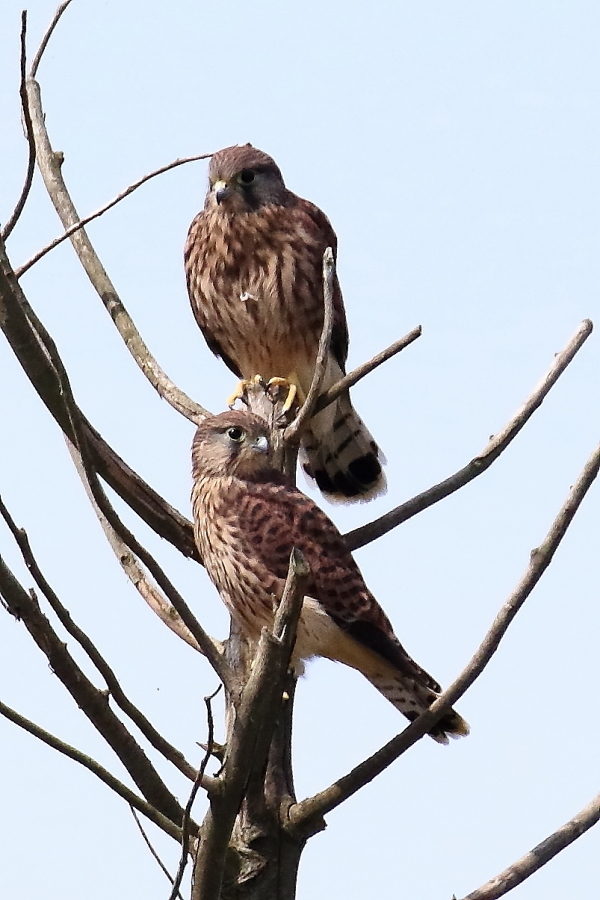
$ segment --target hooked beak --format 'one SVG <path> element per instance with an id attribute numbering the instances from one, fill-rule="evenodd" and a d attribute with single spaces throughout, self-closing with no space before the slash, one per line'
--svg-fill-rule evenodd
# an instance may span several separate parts
<path id="1" fill-rule="evenodd" d="M 269 449 L 268 439 L 263 435 L 261 435 L 253 441 L 254 448 L 263 453 L 267 453 Z"/>
<path id="2" fill-rule="evenodd" d="M 213 190 L 217 204 L 221 204 L 231 193 L 231 189 L 229 185 L 224 180 L 220 180 L 215 182 L 213 186 Z"/>

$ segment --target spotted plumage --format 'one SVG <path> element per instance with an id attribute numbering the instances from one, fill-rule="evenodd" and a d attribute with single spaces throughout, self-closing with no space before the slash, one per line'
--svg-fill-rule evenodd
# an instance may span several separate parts
<path id="1" fill-rule="evenodd" d="M 440 691 L 440 685 L 409 656 L 396 637 L 389 619 L 368 589 L 360 571 L 337 528 L 320 508 L 271 466 L 267 423 L 248 412 L 231 411 L 209 418 L 197 429 L 192 448 L 193 481 L 192 506 L 196 541 L 208 573 L 229 610 L 251 640 L 257 640 L 263 627 L 272 623 L 274 609 L 282 593 L 293 546 L 303 553 L 311 569 L 293 655 L 293 664 L 300 673 L 303 660 L 320 655 L 346 664 L 360 671 L 410 720 L 429 707 Z M 430 735 L 443 744 L 450 737 L 469 733 L 467 723 L 451 709 L 432 730 Z"/>
<path id="2" fill-rule="evenodd" d="M 264 380 L 283 378 L 296 387 L 300 401 L 306 397 L 312 380 L 324 315 L 322 263 L 324 250 L 329 246 L 336 255 L 337 239 L 328 219 L 319 208 L 288 190 L 274 159 L 249 144 L 227 148 L 213 155 L 209 170 L 209 187 L 203 211 L 192 221 L 185 248 L 185 268 L 192 309 L 210 349 L 240 378 L 250 381 L 258 373 Z M 386 489 L 376 443 L 354 410 L 347 393 L 313 418 L 303 440 L 302 460 L 305 471 L 314 478 L 323 492 L 338 500 L 365 500 Z M 334 317 L 332 338 L 323 391 L 343 377 L 348 350 L 348 331 L 340 287 L 336 276 L 333 293 Z"/>

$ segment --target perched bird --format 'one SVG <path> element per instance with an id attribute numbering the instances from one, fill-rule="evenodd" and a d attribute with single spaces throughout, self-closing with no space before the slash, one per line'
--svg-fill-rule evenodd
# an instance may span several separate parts
<path id="1" fill-rule="evenodd" d="M 258 374 L 265 381 L 287 382 L 292 387 L 288 398 L 303 402 L 311 385 L 324 318 L 323 253 L 328 246 L 336 254 L 337 238 L 328 219 L 320 209 L 287 189 L 275 160 L 249 144 L 225 148 L 212 156 L 209 171 L 209 186 L 204 208 L 190 225 L 185 250 L 185 270 L 192 309 L 208 345 L 240 379 L 250 383 Z M 324 493 L 339 501 L 366 500 L 386 489 L 377 445 L 352 406 L 347 393 L 313 418 L 302 440 L 301 460 L 304 468 Z M 343 377 L 348 349 L 348 332 L 341 290 L 336 276 L 333 291 L 334 319 L 332 340 L 323 387 L 323 392 Z"/>
<path id="2" fill-rule="evenodd" d="M 281 598 L 292 548 L 301 550 L 311 570 L 291 663 L 300 675 L 304 660 L 321 655 L 359 670 L 391 703 L 411 721 L 430 706 L 441 689 L 438 683 L 411 659 L 395 635 L 391 623 L 367 587 L 361 573 L 336 526 L 315 503 L 286 480 L 271 464 L 267 424 L 252 413 L 233 410 L 206 419 L 197 429 L 192 448 L 193 485 L 192 499 L 195 540 L 209 575 L 230 612 L 250 640 L 257 641 L 263 627 L 273 624 L 274 605 Z M 438 742 L 447 743 L 449 736 L 468 735 L 469 727 L 457 712 L 449 709 L 429 733 Z"/>

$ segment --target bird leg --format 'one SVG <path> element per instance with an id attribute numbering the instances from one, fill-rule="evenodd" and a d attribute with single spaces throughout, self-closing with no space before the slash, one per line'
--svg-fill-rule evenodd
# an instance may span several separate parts
<path id="1" fill-rule="evenodd" d="M 231 408 L 237 400 L 245 400 L 247 391 L 256 385 L 263 383 L 262 375 L 257 374 L 251 379 L 243 379 L 239 381 L 233 393 L 227 398 L 226 405 Z"/>
<path id="2" fill-rule="evenodd" d="M 290 375 L 286 378 L 270 378 L 266 389 L 273 387 L 286 387 L 288 390 L 288 394 L 284 401 L 281 411 L 282 416 L 289 412 L 293 405 L 301 406 L 305 399 L 303 389 L 298 385 L 298 380 L 294 375 Z"/>

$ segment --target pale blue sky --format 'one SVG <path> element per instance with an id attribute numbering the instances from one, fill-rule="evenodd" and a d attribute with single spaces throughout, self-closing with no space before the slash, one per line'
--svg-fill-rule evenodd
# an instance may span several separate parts
<path id="1" fill-rule="evenodd" d="M 325 507 L 343 531 L 358 526 L 463 466 L 516 410 L 585 317 L 599 320 L 598 8 L 593 2 L 296 2 L 212 3 L 73 0 L 38 72 L 51 140 L 65 154 L 64 175 L 81 215 L 92 211 L 141 175 L 173 159 L 248 140 L 276 157 L 290 188 L 322 206 L 338 232 L 340 276 L 351 330 L 351 367 L 421 323 L 424 337 L 355 390 L 354 401 L 388 457 L 389 493 L 366 507 Z M 445 749 L 424 740 L 329 819 L 329 829 L 308 844 L 300 874 L 298 898 L 463 897 L 571 817 L 598 792 L 599 485 L 594 486 L 552 565 L 485 673 L 458 705 L 472 727 L 472 736 Z M 600 431 L 599 337 L 596 331 L 519 438 L 487 474 L 356 555 L 364 574 L 410 652 L 445 685 L 464 666 L 525 567 L 593 447 Z M 217 684 L 207 664 L 163 629 L 122 576 L 89 508 L 60 436 L 4 342 L 0 344 L 0 401 L 4 425 L 0 442 L 0 492 L 20 525 L 25 526 L 46 576 L 113 665 L 131 696 L 195 762 L 206 730 L 202 699 Z M 148 855 L 125 805 L 89 774 L 0 719 L 2 748 L 0 884 L 7 895 L 53 898 L 166 897 L 168 884 Z M 189 512 L 191 426 L 158 400 L 137 370 L 68 245 L 61 246 L 23 278 L 24 289 L 64 355 L 78 402 L 108 441 L 176 507 Z M 232 388 L 232 375 L 207 350 L 189 311 L 180 257 L 187 227 L 204 200 L 205 165 L 198 162 L 153 181 L 88 229 L 91 239 L 153 353 L 178 385 L 217 412 Z M 359 675 L 321 661 L 311 666 L 298 691 L 295 749 L 298 796 L 320 789 L 402 729 L 404 721 Z M 124 776 L 31 643 L 21 624 L 0 618 L 0 697 Z M 0 48 L 2 147 L 0 219 L 5 221 L 18 193 L 27 158 L 18 109 L 18 39 L 22 1 L 4 0 Z M 595 899 L 600 878 L 599 832 L 592 831 L 514 893 L 515 900 Z M 129 516 L 143 541 L 156 552 L 208 630 L 225 635 L 227 617 L 203 570 L 179 556 Z M 8 245 L 16 265 L 62 230 L 37 176 L 27 212 Z M 37 45 L 56 3 L 37 0 L 30 7 L 30 47 Z M 27 586 L 31 583 L 4 528 L 0 528 L 0 548 Z M 178 848 L 158 836 L 157 845 L 173 870 Z M 183 801 L 188 786 L 162 766 Z"/>

